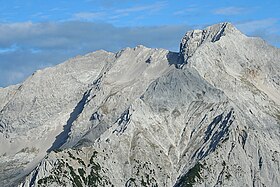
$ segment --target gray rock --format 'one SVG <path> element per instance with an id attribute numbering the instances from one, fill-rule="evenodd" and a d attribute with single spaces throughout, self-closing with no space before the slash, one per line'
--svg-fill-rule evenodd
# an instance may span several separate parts
<path id="1" fill-rule="evenodd" d="M 141 46 L 125 49 L 115 54 L 104 51 L 100 51 L 76 58 L 55 67 L 39 71 L 20 85 L 0 90 L 0 106 L 2 110 L 0 116 L 1 144 L 0 179 L 5 186 L 152 186 L 280 186 L 280 162 L 280 95 L 279 90 L 280 50 L 266 44 L 262 39 L 246 37 L 229 23 L 222 23 L 208 27 L 204 30 L 198 30 L 187 32 L 180 45 L 180 53 L 175 53 L 162 49 L 152 49 Z"/>

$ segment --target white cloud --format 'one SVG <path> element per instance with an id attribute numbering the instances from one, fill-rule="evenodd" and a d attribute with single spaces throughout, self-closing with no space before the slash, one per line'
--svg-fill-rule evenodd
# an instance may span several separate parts
<path id="1" fill-rule="evenodd" d="M 158 11 L 165 7 L 168 4 L 165 2 L 155 2 L 157 3 L 141 6 L 137 6 L 121 9 L 116 10 L 115 12 L 118 13 L 130 13 L 135 12 L 148 11 L 155 12 L 153 11 Z"/>
<path id="2" fill-rule="evenodd" d="M 136 13 L 141 14 L 141 17 L 145 17 L 152 13 L 157 12 L 164 8 L 167 4 L 167 2 L 163 1 L 159 2 L 157 2 L 152 4 L 148 4 L 139 6 L 134 6 L 125 8 L 117 9 L 112 7 L 108 9 L 108 7 L 106 13 L 105 11 L 97 12 L 79 12 L 74 14 L 71 19 L 67 20 L 68 21 L 74 20 L 87 21 L 100 20 L 111 23 L 116 21 L 121 18 L 124 17 L 130 16 L 131 14 Z"/>
<path id="3" fill-rule="evenodd" d="M 80 13 L 75 13 L 73 17 L 74 20 L 80 20 L 93 21 L 91 20 L 96 19 L 104 17 L 106 14 L 103 12 L 78 12 Z"/>
<path id="4" fill-rule="evenodd" d="M 214 10 L 214 14 L 221 15 L 236 15 L 241 14 L 247 11 L 245 10 L 247 9 L 240 7 L 225 7 L 223 8 L 222 8 Z"/>
<path id="5" fill-rule="evenodd" d="M 191 13 L 193 13 L 199 10 L 199 7 L 196 5 L 191 5 L 186 8 L 183 8 L 180 10 L 174 12 L 173 15 L 176 15 L 174 16 L 179 15 L 185 15 Z"/>
<path id="6" fill-rule="evenodd" d="M 250 33 L 254 32 L 258 30 L 266 29 L 269 30 L 273 30 L 273 26 L 275 26 L 278 22 L 279 19 L 273 18 L 269 18 L 267 19 L 255 20 L 243 22 L 241 23 L 237 23 L 236 26 L 237 27 L 241 30 L 246 33 Z"/>

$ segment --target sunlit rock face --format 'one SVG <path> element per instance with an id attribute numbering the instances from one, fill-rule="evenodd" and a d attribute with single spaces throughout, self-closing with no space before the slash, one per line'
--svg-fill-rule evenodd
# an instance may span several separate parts
<path id="1" fill-rule="evenodd" d="M 162 49 L 152 49 L 141 46 L 124 49 L 117 53 L 99 51 L 71 59 L 62 64 L 36 72 L 20 85 L 0 89 L 0 176 L 1 186 L 127 186 L 177 186 L 280 186 L 280 91 L 280 50 L 269 45 L 260 39 L 247 37 L 229 23 L 221 23 L 204 29 L 187 32 L 181 41 L 179 54 Z"/>

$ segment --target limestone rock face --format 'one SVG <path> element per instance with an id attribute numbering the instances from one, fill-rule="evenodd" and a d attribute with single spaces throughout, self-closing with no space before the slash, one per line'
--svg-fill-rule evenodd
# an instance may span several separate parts
<path id="1" fill-rule="evenodd" d="M 213 43 L 217 41 L 222 37 L 226 35 L 228 36 L 231 35 L 242 35 L 242 33 L 235 28 L 232 24 L 228 23 L 222 23 L 211 26 L 210 26 L 203 30 L 194 30 L 187 32 L 183 38 L 180 44 L 180 49 L 181 63 L 187 63 L 188 57 L 189 59 L 202 44 L 211 42 Z"/>
<path id="2" fill-rule="evenodd" d="M 221 23 L 204 29 L 187 32 L 180 45 L 180 52 L 176 53 L 161 49 L 152 49 L 141 46 L 125 49 L 117 53 L 100 51 L 72 59 L 60 65 L 37 72 L 20 85 L 0 89 L 0 131 L 1 135 L 0 154 L 0 179 L 2 186 L 135 186 L 271 186 L 279 187 L 280 183 L 280 105 L 280 50 L 268 45 L 260 39 L 247 37 L 241 33 L 230 23 Z"/>

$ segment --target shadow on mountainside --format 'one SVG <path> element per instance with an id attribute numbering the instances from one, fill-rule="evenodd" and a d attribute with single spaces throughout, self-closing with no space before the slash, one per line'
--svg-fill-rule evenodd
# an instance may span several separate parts
<path id="1" fill-rule="evenodd" d="M 56 150 L 60 148 L 67 140 L 69 134 L 71 130 L 71 127 L 74 121 L 76 120 L 83 110 L 88 97 L 89 97 L 90 93 L 91 92 L 87 92 L 89 91 L 85 92 L 82 98 L 78 104 L 76 106 L 73 111 L 70 115 L 70 117 L 67 122 L 65 126 L 63 127 L 63 131 L 57 136 L 54 142 L 51 147 L 47 150 L 48 153 L 54 150 Z"/>
<path id="2" fill-rule="evenodd" d="M 167 58 L 169 65 L 173 65 L 177 68 L 181 68 L 183 65 L 184 64 L 180 57 L 180 53 L 176 52 L 170 52 L 167 54 Z"/>

